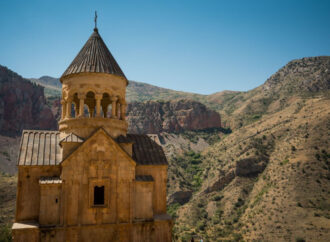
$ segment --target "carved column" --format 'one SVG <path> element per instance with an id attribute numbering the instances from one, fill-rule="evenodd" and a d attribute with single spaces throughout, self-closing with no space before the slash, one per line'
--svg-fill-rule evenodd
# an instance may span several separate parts
<path id="1" fill-rule="evenodd" d="M 66 108 L 66 118 L 71 118 L 71 113 L 72 99 L 67 98 L 69 99 L 67 99 Z"/>
<path id="2" fill-rule="evenodd" d="M 100 117 L 101 105 L 102 94 L 97 94 L 95 95 L 96 103 L 96 117 Z"/>
<path id="3" fill-rule="evenodd" d="M 79 94 L 78 98 L 79 100 L 79 117 L 83 117 L 84 115 L 84 104 L 85 94 Z"/>
<path id="4" fill-rule="evenodd" d="M 61 115 L 61 119 L 65 119 L 66 113 L 66 103 L 64 99 L 62 99 L 61 102 L 62 107 L 61 112 L 62 110 Z"/>
<path id="5" fill-rule="evenodd" d="M 116 102 L 118 98 L 114 96 L 112 96 L 111 99 L 112 109 L 111 118 L 116 118 Z"/>
<path id="6" fill-rule="evenodd" d="M 126 107 L 127 105 L 125 101 L 122 101 L 121 106 L 120 114 L 120 118 L 121 120 L 125 120 L 126 112 Z"/>

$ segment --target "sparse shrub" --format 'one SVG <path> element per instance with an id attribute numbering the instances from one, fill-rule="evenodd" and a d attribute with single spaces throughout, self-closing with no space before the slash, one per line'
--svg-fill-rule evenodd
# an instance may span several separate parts
<path id="1" fill-rule="evenodd" d="M 296 151 L 296 147 L 295 146 L 291 146 L 291 149 L 293 152 Z"/>
<path id="2" fill-rule="evenodd" d="M 302 205 L 299 201 L 297 204 L 297 206 L 302 207 Z"/>
<path id="3" fill-rule="evenodd" d="M 318 160 L 320 160 L 321 157 L 320 154 L 316 153 L 318 154 L 315 154 L 315 158 Z"/>
<path id="4" fill-rule="evenodd" d="M 7 242 L 8 242 L 12 241 L 11 230 L 9 225 L 1 225 L 0 228 L 0 241 Z"/>
<path id="5" fill-rule="evenodd" d="M 196 205 L 200 208 L 202 208 L 204 206 L 202 202 L 200 202 Z"/>
<path id="6" fill-rule="evenodd" d="M 224 197 L 221 195 L 215 195 L 217 196 L 213 197 L 213 201 L 219 201 Z"/>

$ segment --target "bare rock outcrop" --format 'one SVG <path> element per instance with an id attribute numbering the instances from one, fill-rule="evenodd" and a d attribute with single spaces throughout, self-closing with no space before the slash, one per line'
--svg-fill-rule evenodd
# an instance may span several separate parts
<path id="1" fill-rule="evenodd" d="M 175 192 L 170 196 L 168 200 L 168 204 L 180 203 L 178 204 L 182 205 L 188 202 L 192 196 L 192 191 L 188 191 L 189 190 L 185 191 L 179 191 Z"/>
<path id="2" fill-rule="evenodd" d="M 247 177 L 251 177 L 256 176 L 263 171 L 266 167 L 269 160 L 270 159 L 266 156 L 261 156 L 257 157 L 251 157 L 239 160 L 236 162 L 235 173 L 238 176 Z"/>
<path id="3" fill-rule="evenodd" d="M 4 135 L 14 136 L 19 135 L 22 129 L 57 129 L 57 123 L 51 110 L 46 104 L 43 87 L 34 84 L 8 69 L 7 67 L 0 66 L 0 133 Z"/>
<path id="4" fill-rule="evenodd" d="M 136 133 L 149 133 L 172 132 L 180 132 L 184 130 L 198 130 L 210 128 L 221 127 L 220 115 L 216 112 L 207 108 L 205 105 L 196 101 L 183 99 L 181 100 L 177 100 L 165 102 L 156 101 L 140 102 L 135 102 L 128 104 L 127 111 L 127 119 L 129 126 L 129 132 Z"/>

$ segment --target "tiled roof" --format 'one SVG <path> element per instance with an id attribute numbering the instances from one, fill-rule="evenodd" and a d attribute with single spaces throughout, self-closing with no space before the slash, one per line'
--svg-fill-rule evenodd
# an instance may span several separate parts
<path id="1" fill-rule="evenodd" d="M 76 142 L 81 143 L 85 140 L 84 139 L 80 137 L 73 133 L 70 133 L 70 134 L 63 138 L 59 141 L 59 145 L 61 146 L 61 143 L 64 142 Z"/>
<path id="2" fill-rule="evenodd" d="M 121 143 L 132 142 L 133 144 L 133 159 L 140 165 L 168 165 L 168 163 L 162 147 L 145 134 L 127 134 L 127 136 L 120 136 L 117 138 L 117 142 Z"/>
<path id="3" fill-rule="evenodd" d="M 153 177 L 150 175 L 139 175 L 138 176 L 137 175 L 135 179 L 136 181 L 140 181 L 147 182 L 154 181 Z"/>
<path id="4" fill-rule="evenodd" d="M 31 130 L 24 130 L 22 134 L 20 149 L 17 165 L 26 165 L 30 166 L 39 165 L 57 165 L 61 162 L 62 156 L 62 150 L 60 146 L 59 147 L 60 133 L 57 131 L 53 131 Z"/>
<path id="5" fill-rule="evenodd" d="M 94 31 L 88 40 L 75 58 L 70 65 L 63 74 L 61 78 L 68 75 L 78 73 L 90 72 L 97 73 L 105 73 L 117 75 L 126 78 L 124 74 L 116 61 L 110 52 L 99 34 L 97 29 L 94 29 Z"/>
<path id="6" fill-rule="evenodd" d="M 61 184 L 62 182 L 62 180 L 58 177 L 41 177 L 39 180 L 39 184 Z"/>
<path id="7" fill-rule="evenodd" d="M 59 165 L 62 160 L 62 149 L 59 144 L 64 140 L 60 139 L 60 135 L 59 131 L 26 130 L 24 130 L 22 134 L 20 150 L 17 164 L 22 166 L 43 165 Z M 146 135 L 140 134 L 127 134 L 127 136 L 119 136 L 116 140 L 120 143 L 124 143 L 129 142 L 133 143 L 133 160 L 135 160 L 138 165 L 168 165 L 166 157 L 161 146 L 160 146 Z M 77 136 L 73 134 L 69 134 L 66 138 L 71 141 L 75 142 Z"/>

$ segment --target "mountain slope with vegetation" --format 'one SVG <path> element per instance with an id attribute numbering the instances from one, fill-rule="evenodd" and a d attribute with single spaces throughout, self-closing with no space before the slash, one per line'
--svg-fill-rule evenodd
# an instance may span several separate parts
<path id="1" fill-rule="evenodd" d="M 173 157 L 171 164 L 179 167 L 170 169 L 170 179 L 179 183 L 183 190 L 194 190 L 192 196 L 183 203 L 172 203 L 168 209 L 176 218 L 174 229 L 175 238 L 179 241 L 187 241 L 193 236 L 202 237 L 208 241 L 244 240 L 251 241 L 328 241 L 330 234 L 330 161 L 329 139 L 330 121 L 330 57 L 315 57 L 292 61 L 272 76 L 261 86 L 248 92 L 238 94 L 224 104 L 222 111 L 227 112 L 235 125 L 232 133 L 227 135 L 215 144 L 209 147 L 198 155 Z M 189 184 L 183 184 L 181 170 L 187 164 L 194 164 L 195 175 Z M 196 181 L 200 182 L 196 188 Z"/>

